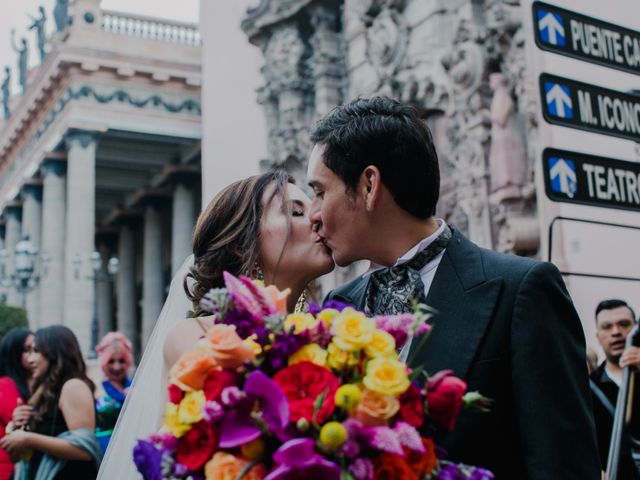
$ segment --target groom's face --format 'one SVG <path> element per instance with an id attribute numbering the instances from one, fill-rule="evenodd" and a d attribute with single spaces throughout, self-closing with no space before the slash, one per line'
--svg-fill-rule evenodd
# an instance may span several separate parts
<path id="1" fill-rule="evenodd" d="M 307 174 L 307 179 L 314 193 L 309 213 L 309 219 L 320 237 L 331 251 L 335 262 L 340 266 L 345 266 L 363 258 L 363 241 L 367 238 L 366 231 L 366 218 L 363 200 L 357 191 L 350 191 L 340 177 L 325 165 L 323 158 L 324 146 L 316 145 L 310 156 Z"/>

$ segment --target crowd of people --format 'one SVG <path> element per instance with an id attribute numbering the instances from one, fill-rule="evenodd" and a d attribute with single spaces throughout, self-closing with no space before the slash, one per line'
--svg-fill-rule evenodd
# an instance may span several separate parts
<path id="1" fill-rule="evenodd" d="M 3 479 L 11 476 L 12 463 L 22 458 L 16 479 L 95 478 L 105 446 L 109 444 L 97 477 L 105 479 L 138 479 L 131 457 L 135 441 L 159 428 L 158 410 L 165 402 L 159 395 L 169 367 L 212 325 L 213 319 L 202 315 L 199 302 L 210 289 L 223 286 L 223 272 L 246 275 L 292 292 L 287 308 L 291 313 L 308 308 L 308 286 L 320 275 L 358 260 L 370 260 L 371 268 L 365 274 L 329 293 L 327 298 L 351 304 L 370 315 L 406 312 L 416 299 L 437 309 L 436 324 L 425 346 L 415 346 L 413 365 L 431 370 L 451 369 L 468 382 L 469 390 L 476 390 L 493 400 L 489 414 L 461 414 L 454 431 L 438 439 L 454 460 L 490 468 L 499 480 L 537 479 L 600 479 L 608 454 L 607 450 L 622 368 L 640 366 L 640 350 L 624 343 L 636 320 L 633 310 L 623 301 L 602 302 L 595 313 L 598 337 L 607 359 L 588 376 L 582 326 L 559 272 L 552 264 L 483 250 L 435 215 L 439 189 L 438 159 L 429 130 L 413 109 L 379 96 L 340 106 L 317 124 L 311 135 L 313 146 L 307 176 L 314 195 L 311 200 L 283 171 L 270 172 L 239 181 L 222 190 L 200 214 L 193 237 L 193 255 L 173 280 L 168 297 L 132 384 L 131 342 L 116 331 L 107 335 L 96 348 L 105 377 L 97 390 L 88 376 L 74 333 L 62 326 L 12 332 L 3 339 L 0 387 L 2 391 L 2 427 L 11 432 L 0 440 Z M 629 431 L 622 452 L 624 468 L 634 474 L 633 431 Z"/>

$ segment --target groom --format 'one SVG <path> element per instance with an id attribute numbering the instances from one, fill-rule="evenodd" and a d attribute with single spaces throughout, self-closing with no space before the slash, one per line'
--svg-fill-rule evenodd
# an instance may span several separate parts
<path id="1" fill-rule="evenodd" d="M 329 298 L 352 303 L 369 314 L 389 314 L 410 310 L 413 297 L 438 310 L 429 339 L 415 355 L 414 366 L 421 365 L 430 373 L 449 368 L 468 383 L 468 389 L 494 399 L 490 413 L 462 412 L 453 431 L 438 440 L 446 448 L 450 459 L 492 469 L 498 480 L 536 479 L 589 480 L 601 478 L 585 363 L 585 346 L 581 324 L 558 270 L 553 265 L 482 249 L 434 215 L 439 193 L 439 165 L 431 134 L 414 110 L 384 97 L 357 100 L 334 110 L 316 125 L 310 136 L 314 147 L 309 160 L 308 181 L 314 192 L 309 219 L 341 267 L 362 259 L 371 260 L 371 269 L 362 276 L 330 293 Z"/>

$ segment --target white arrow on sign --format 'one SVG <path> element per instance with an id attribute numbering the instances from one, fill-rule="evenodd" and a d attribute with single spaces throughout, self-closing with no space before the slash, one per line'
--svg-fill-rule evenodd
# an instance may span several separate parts
<path id="1" fill-rule="evenodd" d="M 540 31 L 544 30 L 546 27 L 550 43 L 556 45 L 558 41 L 558 33 L 561 37 L 565 37 L 565 32 L 563 26 L 556 18 L 551 12 L 547 12 L 547 13 L 539 22 L 539 27 Z"/>
<path id="2" fill-rule="evenodd" d="M 554 102 L 556 107 L 556 112 L 558 116 L 563 118 L 566 116 L 565 105 L 571 109 L 572 107 L 572 101 L 570 96 L 563 90 L 559 84 L 554 84 L 552 88 L 546 93 L 546 102 L 549 106 Z"/>
<path id="3" fill-rule="evenodd" d="M 566 162 L 566 161 L 560 157 L 550 171 L 550 176 L 553 181 L 557 177 L 559 177 L 561 191 L 566 194 L 572 197 L 574 193 L 574 186 L 576 182 L 576 174 Z"/>

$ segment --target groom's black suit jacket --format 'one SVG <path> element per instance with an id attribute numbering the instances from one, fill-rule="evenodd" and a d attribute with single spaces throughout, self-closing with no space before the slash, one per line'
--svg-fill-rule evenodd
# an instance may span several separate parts
<path id="1" fill-rule="evenodd" d="M 478 391 L 494 400 L 490 414 L 463 410 L 453 431 L 438 438 L 438 443 L 447 449 L 450 459 L 491 469 L 499 480 L 535 479 L 580 480 L 600 480 L 600 468 L 587 374 L 584 337 L 580 321 L 557 268 L 551 264 L 482 249 L 454 230 L 428 293 L 427 304 L 437 310 L 430 335 L 420 351 L 416 353 L 412 366 L 423 365 L 431 375 L 442 369 L 451 369 L 468 383 L 468 391 Z M 327 298 L 349 302 L 362 309 L 369 276 L 363 276 L 332 291 Z"/>

